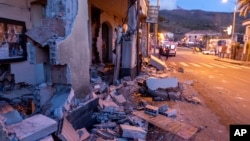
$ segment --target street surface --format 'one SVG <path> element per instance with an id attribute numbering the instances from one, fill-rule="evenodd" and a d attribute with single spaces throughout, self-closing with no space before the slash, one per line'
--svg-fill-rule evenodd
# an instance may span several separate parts
<path id="1" fill-rule="evenodd" d="M 228 62 L 224 62 L 224 60 L 230 60 L 228 59 L 219 59 L 218 56 L 210 55 L 197 54 L 193 54 L 191 49 L 183 48 L 178 48 L 176 57 L 170 57 L 166 62 L 168 67 L 180 68 L 180 67 L 184 68 L 184 73 L 173 73 L 173 76 L 177 76 L 180 81 L 194 80 L 193 88 L 196 90 L 188 92 L 198 96 L 197 97 L 201 99 L 202 103 L 201 106 L 196 106 L 184 104 L 181 101 L 172 105 L 176 108 L 179 108 L 180 116 L 176 119 L 182 121 L 195 126 L 201 126 L 202 130 L 197 136 L 194 140 L 218 140 L 223 141 L 229 140 L 229 124 L 250 124 L 250 66 L 236 64 Z"/>

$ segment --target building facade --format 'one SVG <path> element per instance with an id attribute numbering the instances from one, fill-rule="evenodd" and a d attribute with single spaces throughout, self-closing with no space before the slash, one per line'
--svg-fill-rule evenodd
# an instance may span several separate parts
<path id="1" fill-rule="evenodd" d="M 76 0 L 72 1 L 66 0 L 8 0 L 10 1 L 0 0 L 1 7 L 0 11 L 0 64 L 0 83 L 2 88 L 8 74 L 13 78 L 14 83 L 26 83 L 32 85 L 37 85 L 42 83 L 53 84 L 71 85 L 77 96 L 82 97 L 86 96 L 90 91 L 90 80 L 89 69 L 91 64 L 98 63 L 113 63 L 114 59 L 113 52 L 115 48 L 115 41 L 117 38 L 117 34 L 116 30 L 118 25 L 124 25 L 124 31 L 130 17 L 136 16 L 135 29 L 136 44 L 130 48 L 134 48 L 129 53 L 135 62 L 136 60 L 136 52 L 138 34 L 137 29 L 147 25 L 142 20 L 146 15 L 147 11 L 148 1 L 144 0 L 137 1 L 131 0 L 102 1 L 96 0 Z M 135 12 L 128 16 L 128 8 L 136 1 Z M 16 39 L 12 39 L 10 35 L 15 35 Z M 146 42 L 145 37 L 140 37 Z M 143 15 L 138 16 L 132 14 Z M 138 18 L 141 22 L 137 22 Z"/>

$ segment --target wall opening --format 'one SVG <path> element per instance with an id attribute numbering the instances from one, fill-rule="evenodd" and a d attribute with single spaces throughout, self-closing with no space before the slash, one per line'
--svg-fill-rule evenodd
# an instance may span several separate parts
<path id="1" fill-rule="evenodd" d="M 112 63 L 112 28 L 109 23 L 105 22 L 102 25 L 102 59 L 103 63 Z"/>
<path id="2" fill-rule="evenodd" d="M 100 16 L 101 10 L 93 6 L 91 6 L 91 28 L 92 32 L 91 30 L 92 36 L 92 63 L 100 63 L 100 59 L 98 50 L 97 45 L 97 41 L 100 28 Z"/>

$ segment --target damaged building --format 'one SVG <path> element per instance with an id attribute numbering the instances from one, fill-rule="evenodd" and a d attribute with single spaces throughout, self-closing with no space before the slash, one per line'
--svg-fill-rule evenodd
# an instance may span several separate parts
<path id="1" fill-rule="evenodd" d="M 145 56 L 148 32 L 146 20 L 147 12 L 147 8 L 149 4 L 147 0 L 110 0 L 105 2 L 98 0 L 10 0 L 0 0 L 0 89 L 1 103 L 0 122 L 1 140 L 6 140 L 8 133 L 19 140 L 42 140 L 48 138 L 53 141 L 52 134 L 57 136 L 61 140 L 80 140 L 79 134 L 86 131 L 85 127 L 89 127 L 93 122 L 93 114 L 97 107 L 100 98 L 94 94 L 91 82 L 91 70 L 97 70 L 98 75 L 102 75 L 102 79 L 106 78 L 108 69 L 108 73 L 107 84 L 119 84 L 120 78 L 128 76 L 133 79 L 137 76 L 140 70 L 140 56 Z M 138 133 L 138 138 L 145 139 L 146 132 L 139 127 L 121 124 L 120 128 L 123 130 L 124 138 L 133 138 L 133 131 Z M 123 105 L 126 102 L 122 96 L 114 96 L 117 100 L 119 104 Z M 46 124 L 33 126 L 29 129 L 30 124 L 34 124 L 39 121 L 48 121 Z M 124 112 L 120 111 L 113 116 L 124 117 Z M 13 117 L 13 121 L 7 124 L 9 117 Z M 28 130 L 17 129 L 17 127 L 23 127 Z M 98 130 L 99 134 L 105 132 Z M 113 107 L 108 105 L 108 108 Z M 14 114 L 15 116 L 8 116 Z"/>
<path id="2" fill-rule="evenodd" d="M 138 1 L 139 6 L 136 5 L 134 0 L 130 0 L 122 1 L 123 0 L 102 2 L 97 0 L 81 1 L 53 0 L 27 0 L 17 1 L 12 0 L 1 2 L 1 11 L 0 20 L 1 33 L 0 37 L 1 45 L 0 52 L 1 56 L 0 60 L 1 64 L 0 69 L 0 89 L 14 89 L 14 84 L 20 83 L 21 84 L 38 85 L 42 83 L 55 84 L 71 85 L 78 97 L 84 97 L 90 92 L 89 88 L 90 78 L 89 74 L 90 66 L 94 64 L 102 63 L 112 69 L 116 61 L 115 53 L 116 55 L 115 43 L 117 36 L 117 26 L 123 26 L 123 34 L 127 31 L 126 39 L 123 39 L 121 51 L 121 65 L 119 69 L 119 77 L 124 76 L 130 76 L 134 78 L 138 72 L 139 64 L 138 57 L 146 47 L 147 29 L 147 24 L 145 21 L 147 11 L 148 1 L 142 0 Z M 15 41 L 11 41 L 11 31 L 15 36 Z"/>

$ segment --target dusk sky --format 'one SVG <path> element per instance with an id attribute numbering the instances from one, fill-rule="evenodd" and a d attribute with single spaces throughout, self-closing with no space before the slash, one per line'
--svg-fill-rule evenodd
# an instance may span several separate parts
<path id="1" fill-rule="evenodd" d="M 221 12 L 233 12 L 234 7 L 237 0 L 228 0 L 228 2 L 227 3 L 223 3 L 222 0 L 160 0 L 160 8 L 161 10 L 166 9 L 170 10 L 174 9 L 178 6 L 181 8 L 188 10 L 192 10 L 197 9 L 206 11 Z M 157 0 L 150 0 L 150 5 L 153 4 L 151 5 L 157 4 Z"/>

